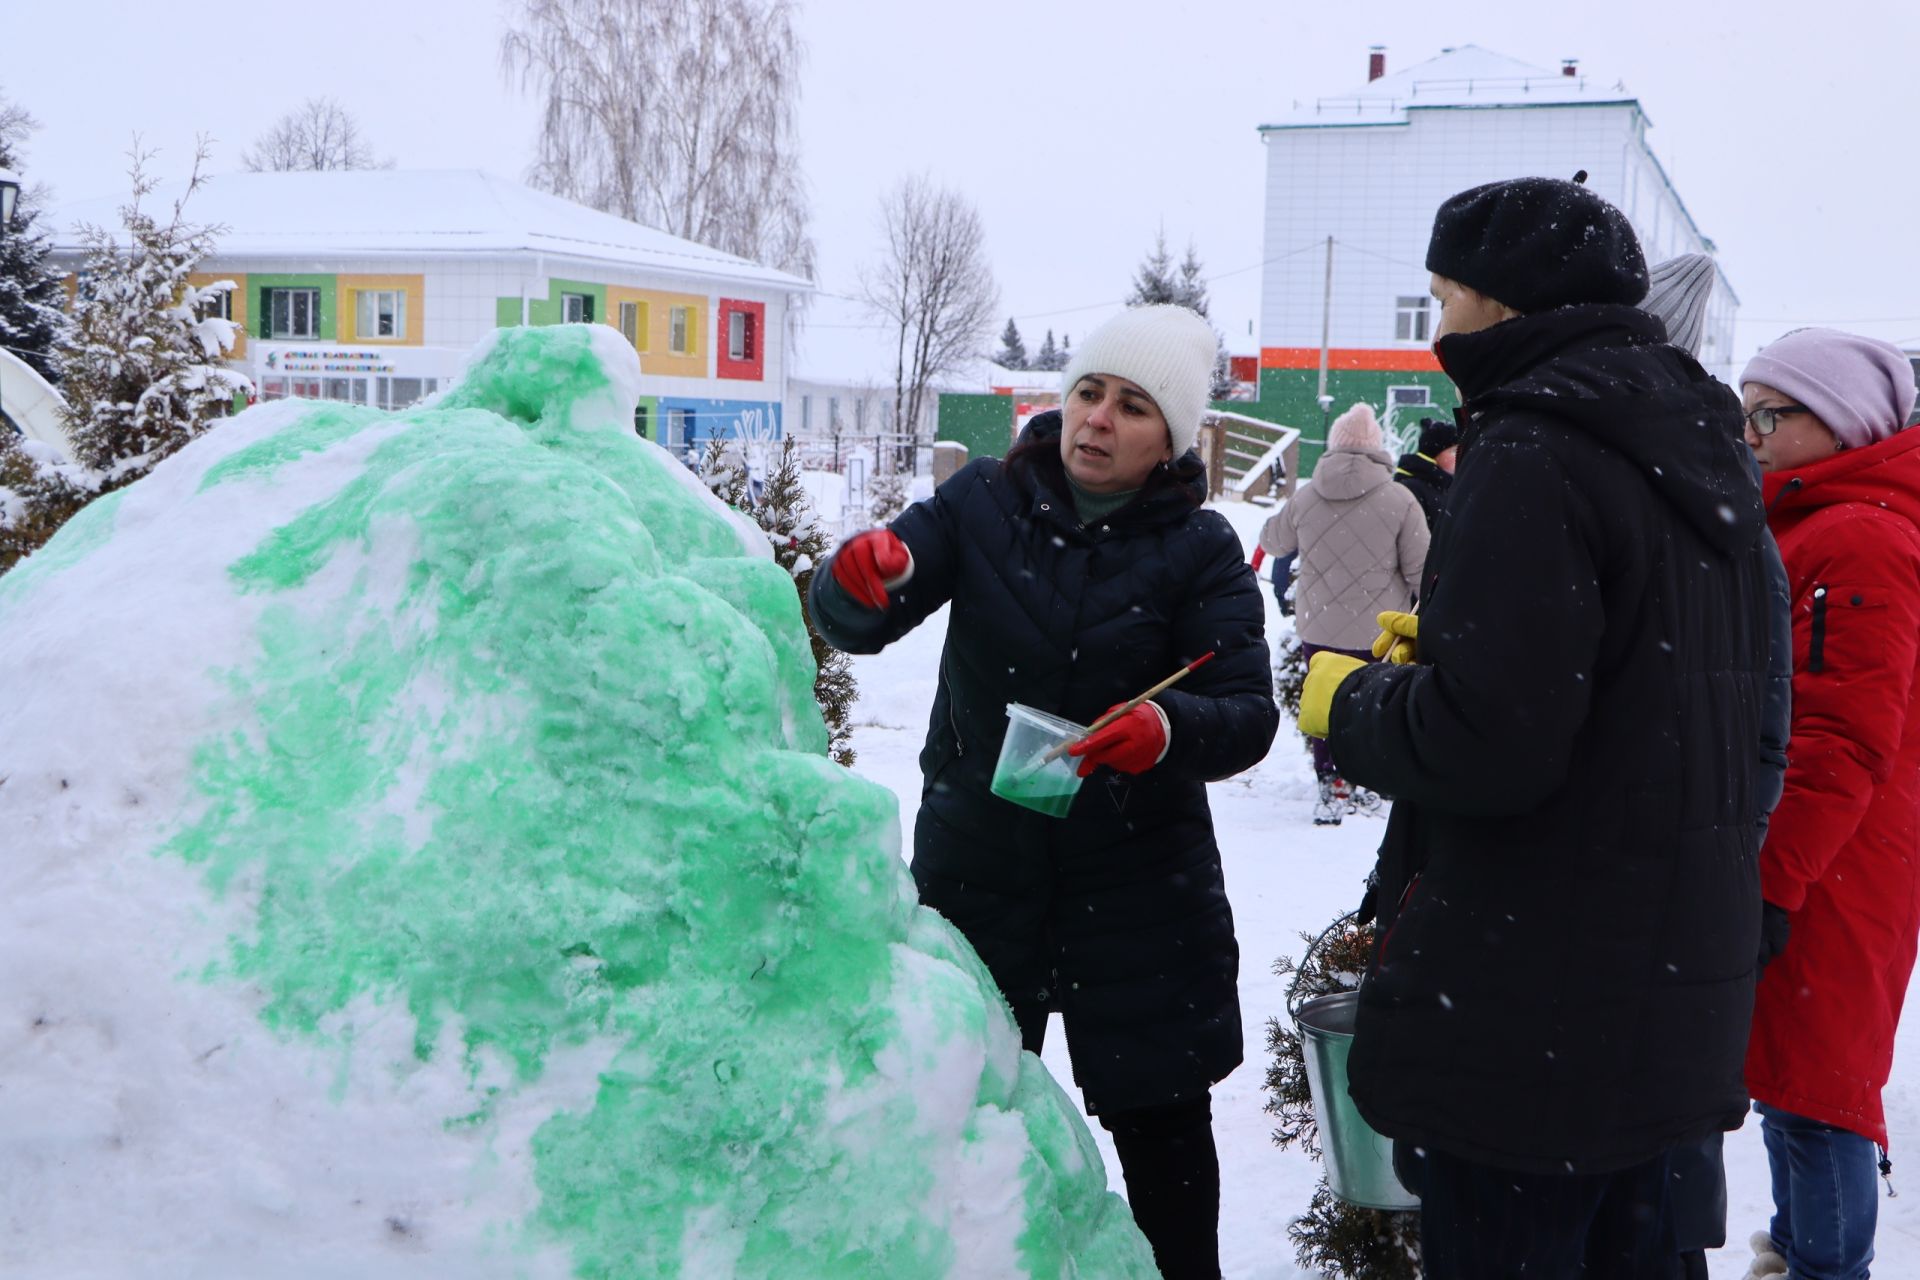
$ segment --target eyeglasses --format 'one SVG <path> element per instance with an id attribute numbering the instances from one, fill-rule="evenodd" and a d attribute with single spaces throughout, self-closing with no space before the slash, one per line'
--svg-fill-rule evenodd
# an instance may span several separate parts
<path id="1" fill-rule="evenodd" d="M 1812 410 L 1805 406 L 1797 405 L 1784 405 L 1757 408 L 1743 415 L 1756 434 L 1763 437 L 1773 434 L 1777 426 L 1777 421 L 1780 417 L 1798 414 L 1811 414 Z"/>

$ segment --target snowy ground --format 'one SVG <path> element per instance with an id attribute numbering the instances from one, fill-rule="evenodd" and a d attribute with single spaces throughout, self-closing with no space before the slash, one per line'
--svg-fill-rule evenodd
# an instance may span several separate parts
<path id="1" fill-rule="evenodd" d="M 1269 972 L 1273 957 L 1302 952 L 1301 932 L 1316 933 L 1338 914 L 1356 905 L 1384 820 L 1350 817 L 1341 827 L 1317 828 L 1310 823 L 1311 769 L 1290 724 L 1260 767 L 1212 788 L 1211 800 L 1242 952 L 1241 994 L 1248 1059 L 1214 1091 L 1215 1130 L 1222 1163 L 1222 1259 L 1226 1280 L 1293 1280 L 1310 1275 L 1296 1267 L 1285 1227 L 1308 1204 L 1319 1168 L 1296 1151 L 1281 1152 L 1270 1144 L 1271 1118 L 1264 1113 L 1265 1020 L 1283 1011 L 1283 983 Z M 916 760 L 933 694 L 945 618 L 944 610 L 882 655 L 854 659 L 860 697 L 856 771 L 892 788 L 900 799 L 906 849 L 921 786 Z M 1771 1214 L 1766 1165 L 1755 1117 L 1727 1139 L 1730 1248 L 1709 1257 L 1714 1280 L 1743 1276 L 1750 1258 L 1744 1242 Z M 1886 1093 L 1897 1187 L 1920 1187 L 1920 1156 L 1913 1145 L 1920 1132 L 1920 1034 L 1909 1017 L 1900 1029 L 1893 1080 Z M 1882 1200 L 1875 1273 L 1886 1278 L 1920 1276 L 1920 1210 L 1913 1195 Z M 1268 509 L 1229 502 L 1221 507 L 1249 547 Z M 1057 1023 L 1043 1059 L 1070 1094 L 1077 1097 Z M 1115 1189 L 1125 1190 L 1106 1133 L 1094 1126 Z M 1268 593 L 1269 634 L 1282 623 Z"/>

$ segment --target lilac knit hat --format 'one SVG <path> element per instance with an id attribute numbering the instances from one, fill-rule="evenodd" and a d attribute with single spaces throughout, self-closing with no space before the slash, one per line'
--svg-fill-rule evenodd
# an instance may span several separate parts
<path id="1" fill-rule="evenodd" d="M 1861 448 L 1888 438 L 1906 425 L 1917 400 L 1914 368 L 1900 349 L 1884 341 L 1824 328 L 1805 328 L 1789 333 L 1763 349 L 1744 368 L 1739 384 L 1762 383 L 1802 403 L 1829 427 L 1843 448 Z"/>

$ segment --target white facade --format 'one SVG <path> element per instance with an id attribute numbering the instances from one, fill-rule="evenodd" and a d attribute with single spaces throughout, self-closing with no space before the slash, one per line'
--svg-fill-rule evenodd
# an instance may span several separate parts
<path id="1" fill-rule="evenodd" d="M 1350 97 L 1305 104 L 1260 131 L 1268 152 L 1261 332 L 1263 348 L 1320 347 L 1329 236 L 1333 239 L 1329 347 L 1416 351 L 1430 344 L 1433 311 L 1424 259 L 1435 209 L 1450 195 L 1482 183 L 1528 175 L 1570 178 L 1584 168 L 1588 187 L 1623 210 L 1639 234 L 1649 265 L 1684 252 L 1713 252 L 1646 143 L 1647 118 L 1638 101 L 1619 87 L 1530 66 L 1470 45 L 1369 85 Z M 1717 377 L 1732 377 L 1734 294 L 1722 273 L 1716 279 L 1701 360 Z"/>

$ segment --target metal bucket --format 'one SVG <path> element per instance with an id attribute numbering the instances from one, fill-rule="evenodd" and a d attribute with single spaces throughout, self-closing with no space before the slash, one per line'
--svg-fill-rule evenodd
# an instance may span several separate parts
<path id="1" fill-rule="evenodd" d="M 1394 1172 L 1391 1141 L 1372 1129 L 1357 1111 L 1348 1089 L 1348 1062 L 1353 1036 L 1359 996 L 1356 990 L 1318 997 L 1303 1004 L 1295 1015 L 1314 1105 L 1323 1161 L 1330 1189 L 1344 1202 L 1371 1209 L 1403 1211 L 1418 1208 L 1419 1198 L 1406 1190 Z"/>

